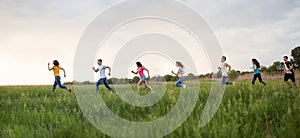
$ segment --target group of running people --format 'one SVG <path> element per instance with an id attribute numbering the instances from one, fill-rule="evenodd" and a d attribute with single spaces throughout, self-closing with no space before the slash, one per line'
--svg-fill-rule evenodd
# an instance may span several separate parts
<path id="1" fill-rule="evenodd" d="M 293 69 L 293 65 L 289 60 L 288 56 L 284 56 L 283 58 L 284 64 L 284 80 L 289 87 L 293 87 L 292 86 L 289 82 L 290 79 L 293 83 L 294 87 L 298 87 L 297 86 L 295 78 L 295 74 Z M 217 68 L 222 72 L 222 80 L 221 82 L 223 87 L 226 85 L 231 85 L 235 83 L 231 82 L 227 82 L 226 80 L 231 70 L 231 66 L 226 62 L 226 57 L 224 56 L 222 56 L 221 61 L 221 66 Z M 266 84 L 263 80 L 260 71 L 260 64 L 257 59 L 254 58 L 250 61 L 252 61 L 252 66 L 249 68 L 253 70 L 253 74 L 252 85 L 254 85 L 256 80 L 258 79 L 260 83 L 261 83 L 266 86 Z"/>
<path id="2" fill-rule="evenodd" d="M 100 59 L 99 58 L 97 62 L 98 66 L 97 68 L 93 67 L 92 66 L 92 70 L 96 72 L 100 72 L 100 78 L 97 82 L 96 85 L 96 93 L 98 93 L 99 86 L 102 82 L 108 90 L 114 93 L 115 93 L 115 90 L 108 85 L 107 79 L 105 71 L 107 68 L 109 71 L 108 75 L 110 76 L 111 74 L 111 67 L 102 64 L 102 60 Z M 137 84 L 138 92 L 140 92 L 141 85 L 144 84 L 146 88 L 153 92 L 154 92 L 152 88 L 148 85 L 147 78 L 151 78 L 150 77 L 149 70 L 143 66 L 141 62 L 136 62 L 137 67 L 137 71 L 131 71 L 131 73 L 136 74 L 138 74 L 140 78 L 139 82 Z M 57 84 L 60 88 L 64 89 L 69 90 L 67 91 L 72 92 L 71 88 L 68 87 L 61 84 L 60 77 L 60 71 L 61 69 L 64 73 L 64 77 L 66 77 L 66 73 L 64 69 L 65 68 L 60 67 L 58 61 L 54 59 L 53 63 L 53 67 L 51 69 L 50 64 L 49 62 L 48 65 L 48 69 L 49 71 L 53 70 L 54 75 L 55 79 L 52 90 L 54 92 L 55 92 Z M 283 56 L 284 66 L 284 80 L 290 88 L 292 86 L 288 81 L 290 78 L 293 83 L 293 84 L 296 88 L 295 74 L 293 70 L 293 66 L 291 62 L 289 61 L 287 56 Z M 227 58 L 223 55 L 221 58 L 221 64 L 218 68 L 220 72 L 221 70 L 222 76 L 221 83 L 223 87 L 226 85 L 231 85 L 235 83 L 233 82 L 227 82 L 228 73 L 229 74 L 231 70 L 231 66 L 226 62 Z M 171 71 L 171 73 L 179 78 L 175 83 L 176 87 L 186 88 L 186 85 L 183 84 L 185 77 L 184 65 L 181 62 L 177 61 L 176 63 L 176 67 L 178 68 L 177 72 Z M 252 81 L 252 85 L 254 85 L 256 80 L 258 79 L 261 84 L 266 85 L 266 84 L 262 79 L 262 77 L 260 71 L 260 64 L 257 59 L 253 58 L 252 61 L 252 67 L 250 67 L 253 71 L 254 75 Z M 145 72 L 146 70 L 148 77 L 144 74 L 144 70 Z"/>
<path id="3" fill-rule="evenodd" d="M 107 79 L 105 71 L 107 68 L 109 72 L 108 75 L 111 76 L 111 67 L 102 64 L 102 59 L 98 59 L 98 62 L 97 60 L 98 68 L 92 67 L 92 69 L 95 73 L 100 72 L 100 78 L 96 83 L 96 93 L 98 93 L 100 84 L 103 83 L 108 90 L 114 93 L 115 93 L 115 90 L 108 85 Z M 138 92 L 140 92 L 141 85 L 144 84 L 146 88 L 153 92 L 154 92 L 152 88 L 149 85 L 147 79 L 148 78 L 150 78 L 150 74 L 148 69 L 143 66 L 141 62 L 136 62 L 137 68 L 137 70 L 135 71 L 131 71 L 131 73 L 140 75 L 140 79 L 138 83 L 137 84 Z M 68 87 L 61 84 L 60 77 L 60 71 L 61 69 L 64 73 L 64 77 L 66 77 L 66 74 L 65 69 L 59 66 L 59 62 L 56 60 L 53 61 L 53 66 L 51 69 L 50 64 L 49 62 L 48 65 L 48 69 L 49 71 L 53 70 L 54 75 L 55 79 L 52 90 L 52 92 L 55 92 L 57 84 L 60 88 L 68 90 L 70 92 L 72 92 L 71 88 Z M 180 78 L 179 79 L 176 83 L 175 85 L 179 87 L 186 88 L 186 84 L 185 86 L 183 83 L 185 77 L 184 74 L 185 73 L 183 64 L 177 60 L 176 65 L 178 67 L 178 71 L 177 72 L 171 71 L 171 73 L 175 75 Z M 148 77 L 144 74 L 144 71 L 148 72 L 147 73 Z"/>

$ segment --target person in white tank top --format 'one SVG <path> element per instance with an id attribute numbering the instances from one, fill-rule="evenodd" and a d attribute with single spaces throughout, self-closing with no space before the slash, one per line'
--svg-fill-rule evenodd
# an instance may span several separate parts
<path id="1" fill-rule="evenodd" d="M 227 57 L 223 56 L 221 58 L 221 63 L 220 67 L 217 68 L 222 72 L 222 79 L 221 83 L 223 87 L 226 85 L 231 85 L 234 83 L 232 82 L 227 82 L 226 80 L 228 76 L 228 74 L 229 74 L 231 70 L 231 66 L 226 62 L 226 58 Z"/>

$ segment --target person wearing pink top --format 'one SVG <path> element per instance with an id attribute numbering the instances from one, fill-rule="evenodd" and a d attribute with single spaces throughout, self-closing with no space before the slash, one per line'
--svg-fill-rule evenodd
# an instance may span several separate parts
<path id="1" fill-rule="evenodd" d="M 130 71 L 135 74 L 139 74 L 140 78 L 140 79 L 137 85 L 138 89 L 138 92 L 140 92 L 140 88 L 143 83 L 144 83 L 145 87 L 152 91 L 153 92 L 152 88 L 148 85 L 147 80 L 147 78 L 144 73 L 144 69 L 146 72 L 147 70 L 148 78 L 150 78 L 149 71 L 148 69 L 143 66 L 140 62 L 136 62 L 137 67 L 138 67 L 136 72 L 134 71 Z"/>

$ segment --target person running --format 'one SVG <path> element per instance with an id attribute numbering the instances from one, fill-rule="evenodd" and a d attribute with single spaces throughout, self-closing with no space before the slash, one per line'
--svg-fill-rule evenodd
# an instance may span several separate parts
<path id="1" fill-rule="evenodd" d="M 92 68 L 96 73 L 99 72 L 100 72 L 100 79 L 97 81 L 96 86 L 96 93 L 98 93 L 99 89 L 99 85 L 102 83 L 104 83 L 105 87 L 110 91 L 114 93 L 116 92 L 108 85 L 106 76 L 105 71 L 105 69 L 108 69 L 109 71 L 108 75 L 110 76 L 111 74 L 111 67 L 107 66 L 102 64 L 102 59 L 98 59 L 97 63 L 99 66 L 97 68 L 93 67 Z"/>
<path id="2" fill-rule="evenodd" d="M 221 59 L 221 66 L 217 68 L 222 72 L 222 79 L 221 83 L 223 87 L 226 85 L 231 85 L 235 83 L 232 82 L 227 82 L 226 80 L 228 76 L 228 74 L 229 74 L 231 70 L 231 66 L 226 62 L 226 56 L 222 56 Z"/>
<path id="3" fill-rule="evenodd" d="M 292 87 L 290 83 L 288 81 L 290 78 L 293 83 L 295 88 L 297 86 L 295 78 L 295 75 L 293 70 L 293 66 L 291 62 L 289 61 L 288 60 L 288 56 L 284 56 L 283 58 L 284 62 L 284 67 L 285 65 L 284 72 L 284 80 L 289 87 Z"/>
<path id="4" fill-rule="evenodd" d="M 59 66 L 59 62 L 56 60 L 54 60 L 53 63 L 54 66 L 51 69 L 50 67 L 50 63 L 48 63 L 48 69 L 49 71 L 53 70 L 54 75 L 55 79 L 52 90 L 52 92 L 55 92 L 57 84 L 59 87 L 60 88 L 64 89 L 69 90 L 67 91 L 71 93 L 72 92 L 71 88 L 68 88 L 68 87 L 61 84 L 60 70 L 62 70 L 64 73 L 64 77 L 66 77 L 66 74 L 65 69 Z"/>
<path id="5" fill-rule="evenodd" d="M 175 86 L 179 87 L 186 88 L 186 85 L 183 84 L 183 82 L 185 78 L 185 76 L 183 76 L 185 72 L 184 70 L 184 66 L 181 62 L 177 61 L 176 63 L 176 67 L 178 67 L 178 70 L 176 74 L 173 70 L 171 73 L 180 78 L 175 82 Z"/>
<path id="6" fill-rule="evenodd" d="M 150 78 L 149 70 L 143 66 L 140 62 L 136 62 L 137 67 L 138 67 L 136 72 L 134 71 L 130 71 L 134 74 L 139 74 L 140 78 L 140 79 L 137 85 L 138 89 L 138 92 L 140 92 L 140 88 L 143 83 L 144 83 L 145 87 L 149 89 L 150 91 L 154 92 L 150 86 L 149 86 L 147 82 L 147 78 L 144 73 L 144 69 L 147 73 L 148 74 L 148 78 Z"/>
<path id="7" fill-rule="evenodd" d="M 251 68 L 251 70 L 252 68 L 254 72 L 254 76 L 252 81 L 252 85 L 254 85 L 257 78 L 259 79 L 257 80 L 261 81 L 259 82 L 266 86 L 266 84 L 267 83 L 263 82 L 259 69 L 260 69 L 260 64 L 257 59 L 253 58 L 255 59 L 252 59 L 252 64 L 253 64 Z"/>

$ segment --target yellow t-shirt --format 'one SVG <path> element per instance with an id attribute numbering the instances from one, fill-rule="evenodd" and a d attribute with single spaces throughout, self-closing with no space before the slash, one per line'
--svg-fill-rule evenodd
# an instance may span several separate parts
<path id="1" fill-rule="evenodd" d="M 55 78 L 56 76 L 60 76 L 59 72 L 60 74 L 60 67 L 58 66 L 53 66 L 53 70 Z"/>

